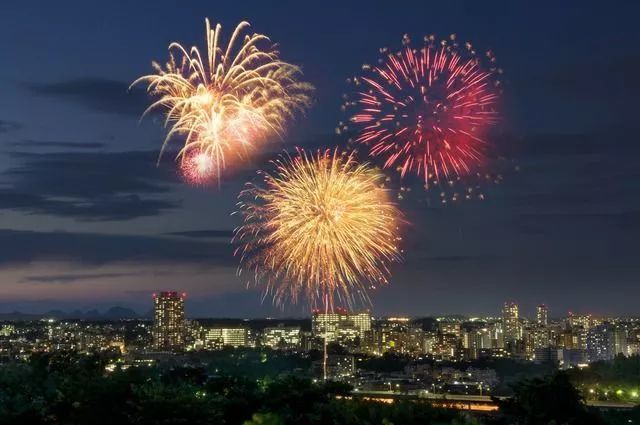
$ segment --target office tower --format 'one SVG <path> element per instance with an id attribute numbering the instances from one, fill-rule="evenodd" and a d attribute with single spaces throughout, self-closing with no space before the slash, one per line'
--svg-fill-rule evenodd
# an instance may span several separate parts
<path id="1" fill-rule="evenodd" d="M 218 349 L 226 346 L 233 347 L 245 347 L 249 345 L 249 332 L 248 328 L 241 326 L 215 326 L 203 328 L 203 342 L 205 347 L 208 348 Z"/>
<path id="2" fill-rule="evenodd" d="M 180 351 L 184 349 L 184 335 L 185 327 L 184 304 L 184 298 L 185 294 L 179 294 L 176 292 L 161 292 L 158 294 L 154 294 L 154 320 L 152 333 L 153 337 L 153 346 L 155 350 L 164 351 Z"/>
<path id="3" fill-rule="evenodd" d="M 328 313 L 314 312 L 312 319 L 312 327 L 313 335 L 318 338 L 323 338 L 326 331 L 327 342 L 351 343 L 358 340 L 363 341 L 368 331 L 371 331 L 371 317 L 368 312 L 351 314 L 343 310 L 338 310 Z"/>
<path id="4" fill-rule="evenodd" d="M 290 349 L 299 348 L 301 344 L 301 340 L 302 336 L 300 327 L 278 325 L 280 326 L 265 328 L 263 332 L 263 345 L 276 349 Z"/>
<path id="5" fill-rule="evenodd" d="M 537 306 L 536 313 L 536 318 L 537 324 L 543 326 L 547 326 L 548 324 L 548 308 L 546 305 L 542 304 Z"/>
<path id="6" fill-rule="evenodd" d="M 503 307 L 502 315 L 503 321 L 503 331 L 505 347 L 511 350 L 515 349 L 515 344 L 521 337 L 521 327 L 519 321 L 519 309 L 517 304 L 513 302 L 506 302 Z"/>

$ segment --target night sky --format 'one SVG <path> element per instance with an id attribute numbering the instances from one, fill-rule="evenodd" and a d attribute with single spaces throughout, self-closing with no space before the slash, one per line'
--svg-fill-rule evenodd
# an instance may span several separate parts
<path id="1" fill-rule="evenodd" d="M 269 35 L 280 47 L 283 59 L 302 66 L 306 79 L 317 87 L 313 108 L 292 123 L 282 145 L 273 147 L 273 155 L 284 148 L 330 146 L 344 141 L 333 133 L 338 121 L 345 118 L 340 109 L 342 94 L 350 88 L 345 80 L 378 57 L 378 47 L 399 48 L 405 32 L 417 39 L 433 33 L 445 38 L 452 32 L 483 50 L 492 49 L 505 73 L 504 117 L 498 133 L 510 163 L 501 184 L 488 186 L 486 201 L 443 206 L 416 196 L 401 203 L 411 224 L 405 239 L 406 260 L 396 268 L 390 285 L 373 293 L 374 313 L 424 316 L 445 313 L 480 314 L 497 313 L 505 300 L 516 300 L 529 316 L 537 303 L 547 303 L 555 316 L 571 311 L 610 314 L 639 314 L 640 166 L 638 99 L 640 95 L 640 6 L 633 2 L 555 1 L 546 2 L 362 1 L 277 2 L 263 1 L 28 1 L 0 3 L 0 277 L 0 312 L 87 309 L 120 305 L 144 312 L 150 309 L 153 290 L 172 289 L 188 292 L 187 315 L 248 317 L 304 314 L 300 308 L 276 309 L 238 279 L 229 239 L 238 219 L 231 216 L 239 189 L 269 155 L 216 187 L 190 188 L 181 182 L 169 155 L 156 167 L 158 151 L 165 134 L 158 117 L 138 121 L 149 100 L 142 89 L 126 90 L 131 81 L 151 71 L 151 60 L 166 60 L 168 43 L 203 44 L 205 16 L 222 24 L 227 35 L 241 19 L 250 21 L 254 30 Z"/>

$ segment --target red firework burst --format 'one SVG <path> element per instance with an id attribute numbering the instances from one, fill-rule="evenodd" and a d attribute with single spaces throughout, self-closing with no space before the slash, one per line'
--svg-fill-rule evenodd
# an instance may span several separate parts
<path id="1" fill-rule="evenodd" d="M 356 142 L 368 146 L 372 156 L 383 157 L 385 168 L 398 168 L 402 177 L 411 172 L 424 177 L 427 188 L 429 182 L 474 174 L 485 161 L 488 145 L 484 138 L 487 129 L 498 122 L 497 102 L 501 93 L 497 76 L 502 72 L 494 66 L 495 59 L 491 53 L 487 53 L 488 67 L 484 67 L 469 43 L 460 50 L 453 35 L 450 42 L 434 43 L 434 36 L 426 37 L 424 47 L 418 50 L 411 47 L 408 39 L 405 35 L 403 50 L 396 53 L 388 53 L 385 48 L 380 51 L 385 54 L 376 67 L 364 66 L 367 75 L 353 80 L 360 88 L 356 96 L 347 106 L 356 106 L 359 110 L 349 118 L 357 129 Z"/>
<path id="2" fill-rule="evenodd" d="M 183 178 L 189 183 L 193 185 L 207 185 L 219 178 L 219 170 L 216 169 L 215 162 L 211 155 L 197 149 L 193 149 L 186 153 L 186 157 L 180 162 L 180 167 Z"/>

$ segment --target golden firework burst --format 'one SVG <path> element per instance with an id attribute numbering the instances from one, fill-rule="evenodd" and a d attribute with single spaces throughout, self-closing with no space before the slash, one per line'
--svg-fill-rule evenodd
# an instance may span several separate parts
<path id="1" fill-rule="evenodd" d="M 382 184 L 385 178 L 381 173 L 365 164 L 358 164 L 352 154 L 341 153 L 336 149 L 309 154 L 300 149 L 295 157 L 284 156 L 274 162 L 275 170 L 271 172 L 259 172 L 263 182 L 259 185 L 250 183 L 240 195 L 239 212 L 243 218 L 243 225 L 236 229 L 234 240 L 238 245 L 235 253 L 241 257 L 240 271 L 249 271 L 257 283 L 265 284 L 266 294 L 272 295 L 277 305 L 287 301 L 297 302 L 300 296 L 305 296 L 311 307 L 333 308 L 334 302 L 339 301 L 349 307 L 357 300 L 368 302 L 367 288 L 387 283 L 390 275 L 389 265 L 401 259 L 399 227 L 403 217 Z"/>
<path id="2" fill-rule="evenodd" d="M 313 86 L 298 80 L 301 74 L 300 68 L 279 59 L 279 53 L 268 38 L 262 34 L 242 35 L 250 24 L 242 21 L 234 30 L 225 49 L 221 40 L 221 27 L 218 23 L 213 30 L 207 18 L 206 23 L 206 56 L 195 46 L 188 49 L 175 42 L 169 45 L 169 61 L 163 66 L 153 61 L 154 74 L 143 76 L 132 84 L 146 83 L 148 92 L 156 99 L 143 114 L 158 109 L 163 110 L 165 115 L 164 125 L 169 129 L 160 153 L 160 157 L 171 139 L 180 135 L 184 143 L 177 156 L 183 163 L 186 157 L 203 154 L 212 164 L 213 173 L 218 179 L 230 160 L 244 159 L 273 134 L 282 136 L 286 122 L 298 112 L 304 111 L 309 105 Z"/>

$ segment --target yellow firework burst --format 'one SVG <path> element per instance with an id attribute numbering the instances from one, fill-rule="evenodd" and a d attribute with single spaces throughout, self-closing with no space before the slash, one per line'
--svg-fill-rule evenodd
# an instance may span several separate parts
<path id="1" fill-rule="evenodd" d="M 138 78 L 132 85 L 146 83 L 148 92 L 156 99 L 144 113 L 161 108 L 165 114 L 165 125 L 169 130 L 161 150 L 161 156 L 172 137 L 181 136 L 185 143 L 177 155 L 184 167 L 186 157 L 194 156 L 205 157 L 211 162 L 215 177 L 219 178 L 229 161 L 244 159 L 271 135 L 281 136 L 285 129 L 285 124 L 295 113 L 304 111 L 309 105 L 312 86 L 298 80 L 301 74 L 300 68 L 279 59 L 279 53 L 267 37 L 261 34 L 241 35 L 250 25 L 246 22 L 239 23 L 224 49 L 221 40 L 221 27 L 218 23 L 213 30 L 207 18 L 206 23 L 206 36 L 207 50 L 204 56 L 196 46 L 187 49 L 175 42 L 169 45 L 169 61 L 163 66 L 153 61 L 156 73 Z"/>
<path id="2" fill-rule="evenodd" d="M 260 171 L 262 181 L 260 185 L 250 183 L 240 195 L 239 211 L 245 223 L 235 231 L 236 252 L 241 258 L 240 270 L 251 272 L 256 282 L 265 285 L 266 293 L 272 296 L 277 304 L 287 301 L 295 302 L 304 295 L 312 307 L 332 308 L 337 300 L 351 308 L 353 301 L 362 300 L 368 303 L 367 288 L 388 282 L 390 264 L 400 260 L 399 233 L 401 214 L 382 185 L 384 177 L 380 172 L 355 161 L 353 155 L 342 154 L 337 151 L 318 151 L 316 155 L 300 150 L 294 158 L 285 156 L 274 162 L 275 170 L 269 173 Z"/>

